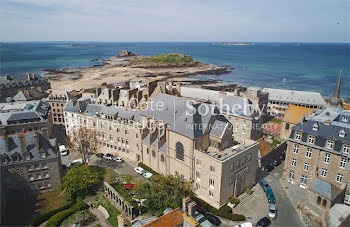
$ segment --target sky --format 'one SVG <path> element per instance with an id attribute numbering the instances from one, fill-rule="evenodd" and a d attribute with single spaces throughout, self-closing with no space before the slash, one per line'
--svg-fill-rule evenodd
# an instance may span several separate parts
<path id="1" fill-rule="evenodd" d="M 108 0 L 0 0 L 0 41 L 81 41 L 144 42 L 190 42 L 223 41 L 270 42 L 350 42 L 350 0 L 215 0 Z"/>

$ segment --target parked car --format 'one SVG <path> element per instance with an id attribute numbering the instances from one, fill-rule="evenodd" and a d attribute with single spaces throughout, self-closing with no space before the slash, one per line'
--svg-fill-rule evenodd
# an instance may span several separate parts
<path id="1" fill-rule="evenodd" d="M 143 168 L 139 167 L 135 167 L 134 170 L 135 172 L 141 175 L 145 172 Z"/>
<path id="2" fill-rule="evenodd" d="M 281 160 L 277 159 L 276 159 L 272 161 L 272 165 L 276 167 L 281 164 Z"/>
<path id="3" fill-rule="evenodd" d="M 206 210 L 202 207 L 198 205 L 197 204 L 194 208 L 196 212 L 197 211 L 199 213 L 204 215 L 205 217 L 207 214 Z"/>
<path id="4" fill-rule="evenodd" d="M 212 223 L 213 225 L 218 226 L 222 223 L 221 222 L 219 218 L 212 214 L 209 214 L 205 217 L 209 220 L 208 221 Z"/>
<path id="5" fill-rule="evenodd" d="M 68 150 L 65 146 L 66 145 L 61 145 L 60 144 L 59 149 L 61 156 L 64 156 L 68 155 L 69 151 Z"/>
<path id="6" fill-rule="evenodd" d="M 123 184 L 124 188 L 126 188 L 128 190 L 133 190 L 135 186 L 135 184 Z"/>
<path id="7" fill-rule="evenodd" d="M 105 157 L 104 156 L 102 153 L 98 153 L 97 152 L 96 157 L 101 158 Z"/>
<path id="8" fill-rule="evenodd" d="M 262 187 L 265 192 L 266 192 L 266 189 L 271 187 L 269 185 L 264 179 L 261 179 L 259 182 L 260 186 Z"/>
<path id="9" fill-rule="evenodd" d="M 281 160 L 285 160 L 286 153 L 285 155 L 285 153 L 281 153 L 283 154 L 280 154 L 279 159 Z"/>
<path id="10" fill-rule="evenodd" d="M 109 156 L 105 155 L 102 157 L 107 160 L 113 160 L 114 159 L 113 156 Z"/>
<path id="11" fill-rule="evenodd" d="M 271 223 L 270 219 L 266 217 L 265 217 L 261 219 L 260 219 L 256 226 L 258 227 L 262 227 L 269 226 Z"/>
<path id="12" fill-rule="evenodd" d="M 253 227 L 253 226 L 251 222 L 247 222 L 240 224 L 233 227 Z"/>
<path id="13" fill-rule="evenodd" d="M 120 157 L 116 157 L 118 158 L 114 158 L 113 160 L 119 163 L 123 162 L 123 159 Z"/>
<path id="14" fill-rule="evenodd" d="M 149 172 L 145 172 L 141 175 L 147 179 L 150 179 L 153 175 L 153 174 Z"/>
<path id="15" fill-rule="evenodd" d="M 109 153 L 104 156 L 111 157 L 113 158 L 114 156 L 111 154 Z"/>
<path id="16" fill-rule="evenodd" d="M 71 168 L 77 165 L 79 165 L 83 164 L 83 160 L 81 159 L 78 159 L 74 160 L 70 163 L 69 168 Z"/>
<path id="17" fill-rule="evenodd" d="M 277 215 L 277 209 L 275 204 L 270 204 L 269 206 L 269 210 L 268 217 L 272 219 L 275 219 Z"/>
<path id="18" fill-rule="evenodd" d="M 264 166 L 264 171 L 270 172 L 275 169 L 274 168 L 273 166 L 269 164 L 269 165 Z"/>
<path id="19" fill-rule="evenodd" d="M 274 204 L 276 201 L 274 195 L 274 194 L 271 188 L 267 188 L 266 193 L 268 201 L 270 204 Z"/>

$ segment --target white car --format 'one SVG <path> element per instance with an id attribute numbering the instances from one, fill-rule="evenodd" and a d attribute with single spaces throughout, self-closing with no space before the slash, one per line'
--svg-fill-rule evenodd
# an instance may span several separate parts
<path id="1" fill-rule="evenodd" d="M 139 174 L 143 174 L 145 172 L 143 168 L 139 167 L 135 167 L 134 170 L 135 172 Z"/>
<path id="2" fill-rule="evenodd" d="M 59 149 L 61 156 L 64 156 L 68 155 L 68 149 L 64 146 L 66 145 L 61 145 L 60 144 Z"/>
<path id="3" fill-rule="evenodd" d="M 105 156 L 107 155 L 103 156 L 104 159 L 109 160 L 114 160 L 114 158 L 110 156 Z"/>
<path id="4" fill-rule="evenodd" d="M 123 159 L 120 157 L 116 157 L 118 158 L 114 158 L 113 160 L 119 163 L 123 162 Z"/>
<path id="5" fill-rule="evenodd" d="M 277 209 L 275 205 L 276 204 L 270 204 L 269 206 L 269 210 L 268 217 L 272 219 L 275 219 L 277 215 Z"/>
<path id="6" fill-rule="evenodd" d="M 253 227 L 252 223 L 250 222 L 246 222 L 235 226 L 236 227 Z"/>
<path id="7" fill-rule="evenodd" d="M 69 168 L 74 167 L 74 166 L 83 164 L 83 160 L 81 159 L 77 159 L 75 160 L 74 160 L 70 163 Z"/>

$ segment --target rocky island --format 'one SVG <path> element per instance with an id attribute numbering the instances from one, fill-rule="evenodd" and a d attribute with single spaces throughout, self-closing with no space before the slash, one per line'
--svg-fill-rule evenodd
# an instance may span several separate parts
<path id="1" fill-rule="evenodd" d="M 220 66 L 194 61 L 190 55 L 174 53 L 165 54 L 154 56 L 140 56 L 126 50 L 122 50 L 119 55 L 115 56 L 103 61 L 103 63 L 94 65 L 89 67 L 57 69 L 46 69 L 46 76 L 50 81 L 53 88 L 58 89 L 77 89 L 97 86 L 102 83 L 116 83 L 128 80 L 136 79 L 155 80 L 177 80 L 184 77 L 196 75 L 222 74 L 231 72 L 231 67 L 225 66 Z"/>

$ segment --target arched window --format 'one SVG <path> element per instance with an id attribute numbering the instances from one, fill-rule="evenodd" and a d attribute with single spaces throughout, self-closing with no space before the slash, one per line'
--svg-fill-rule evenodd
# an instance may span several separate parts
<path id="1" fill-rule="evenodd" d="M 327 200 L 324 199 L 322 202 L 322 206 L 325 207 L 327 206 Z"/>
<path id="2" fill-rule="evenodd" d="M 155 157 L 156 157 L 156 154 L 154 150 L 152 150 L 152 156 Z"/>
<path id="3" fill-rule="evenodd" d="M 182 143 L 178 142 L 176 144 L 176 158 L 182 161 L 184 161 L 184 149 Z"/>
<path id="4" fill-rule="evenodd" d="M 161 162 L 165 162 L 165 158 L 164 154 L 161 154 Z"/>
<path id="5" fill-rule="evenodd" d="M 322 200 L 320 196 L 318 196 L 317 199 L 317 204 L 320 205 Z"/>

